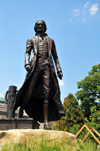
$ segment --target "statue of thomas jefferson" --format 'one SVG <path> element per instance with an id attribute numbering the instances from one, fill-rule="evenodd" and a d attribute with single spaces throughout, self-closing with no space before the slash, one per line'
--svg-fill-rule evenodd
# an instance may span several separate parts
<path id="1" fill-rule="evenodd" d="M 25 81 L 21 88 L 17 94 L 16 99 L 15 109 L 17 109 L 20 105 L 19 116 L 20 119 L 23 115 L 23 111 L 25 108 L 26 113 L 32 118 L 37 121 L 44 122 L 45 125 L 49 125 L 49 121 L 54 121 L 59 120 L 63 115 L 64 117 L 64 112 L 62 104 L 60 100 L 60 91 L 58 82 L 54 66 L 54 61 L 56 67 L 58 78 L 62 79 L 63 74 L 60 66 L 57 54 L 55 44 L 53 39 L 49 38 L 47 34 L 45 33 L 47 29 L 45 22 L 42 20 L 38 20 L 35 24 L 34 29 L 36 33 L 34 37 L 28 38 L 26 45 L 25 62 L 25 66 L 27 73 Z M 30 57 L 31 51 L 32 49 L 33 55 L 30 62 Z"/>

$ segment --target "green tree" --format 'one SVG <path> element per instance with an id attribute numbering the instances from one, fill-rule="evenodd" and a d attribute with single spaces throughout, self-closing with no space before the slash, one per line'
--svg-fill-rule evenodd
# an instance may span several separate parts
<path id="1" fill-rule="evenodd" d="M 99 110 L 100 108 L 100 102 L 99 104 L 100 96 L 100 64 L 97 65 L 94 65 L 91 70 L 92 71 L 88 72 L 88 76 L 87 76 L 79 82 L 77 82 L 77 86 L 79 90 L 80 89 L 81 90 L 77 91 L 75 95 L 77 96 L 77 99 L 81 101 L 81 107 L 84 113 L 84 116 L 88 118 L 88 120 L 91 114 L 91 109 L 93 109 L 93 107 L 97 110 Z"/>
<path id="2" fill-rule="evenodd" d="M 84 116 L 84 115 L 81 108 L 78 103 L 78 102 L 74 96 L 72 96 L 74 95 L 70 93 L 64 100 L 63 106 L 65 111 L 65 116 L 60 119 L 60 120 L 56 122 L 56 128 L 59 130 L 63 130 L 68 132 L 72 132 L 72 133 L 76 134 L 79 129 L 80 129 L 83 124 L 85 119 Z"/>

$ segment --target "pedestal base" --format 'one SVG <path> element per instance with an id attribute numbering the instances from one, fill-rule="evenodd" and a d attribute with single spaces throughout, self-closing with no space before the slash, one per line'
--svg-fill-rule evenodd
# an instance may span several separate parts
<path id="1" fill-rule="evenodd" d="M 31 118 L 20 118 L 16 119 L 12 118 L 7 118 L 5 119 L 0 119 L 0 130 L 4 130 L 15 129 L 39 129 L 39 123 L 38 123 L 34 120 Z"/>

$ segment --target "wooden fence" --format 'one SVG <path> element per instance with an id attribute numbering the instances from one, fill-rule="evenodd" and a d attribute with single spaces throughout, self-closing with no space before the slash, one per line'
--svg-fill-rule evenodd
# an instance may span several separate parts
<path id="1" fill-rule="evenodd" d="M 94 131 L 99 137 L 100 135 L 95 129 L 84 124 L 81 129 L 77 132 L 75 136 L 77 137 L 81 131 L 85 128 L 89 131 L 88 132 L 81 142 L 82 144 L 88 136 L 90 134 L 93 136 L 96 141 L 100 144 L 100 142 L 96 136 L 94 135 L 92 131 Z"/>

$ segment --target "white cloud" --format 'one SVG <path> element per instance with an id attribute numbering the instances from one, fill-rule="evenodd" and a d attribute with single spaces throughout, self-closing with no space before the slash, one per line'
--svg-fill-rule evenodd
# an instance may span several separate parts
<path id="1" fill-rule="evenodd" d="M 59 85 L 62 86 L 64 85 L 64 81 L 63 80 L 59 80 Z"/>
<path id="2" fill-rule="evenodd" d="M 74 16 L 79 16 L 80 15 L 79 10 L 80 9 L 74 9 L 73 12 L 74 12 Z"/>
<path id="3" fill-rule="evenodd" d="M 73 17 L 75 17 L 73 19 L 71 16 L 70 22 L 74 21 L 74 19 L 75 18 L 77 21 L 87 22 L 90 18 L 90 16 L 94 16 L 99 10 L 99 4 L 97 3 L 92 3 L 92 1 L 91 0 L 87 0 L 87 1 L 88 2 L 84 3 L 83 8 L 75 9 L 73 9 Z"/>
<path id="4" fill-rule="evenodd" d="M 89 9 L 90 15 L 95 15 L 99 9 L 98 8 L 98 3 L 94 3 L 96 4 L 93 4 L 91 8 Z"/>
<path id="5" fill-rule="evenodd" d="M 87 9 L 87 8 L 90 3 L 90 2 L 91 1 L 87 2 L 84 6 L 85 9 Z"/>

